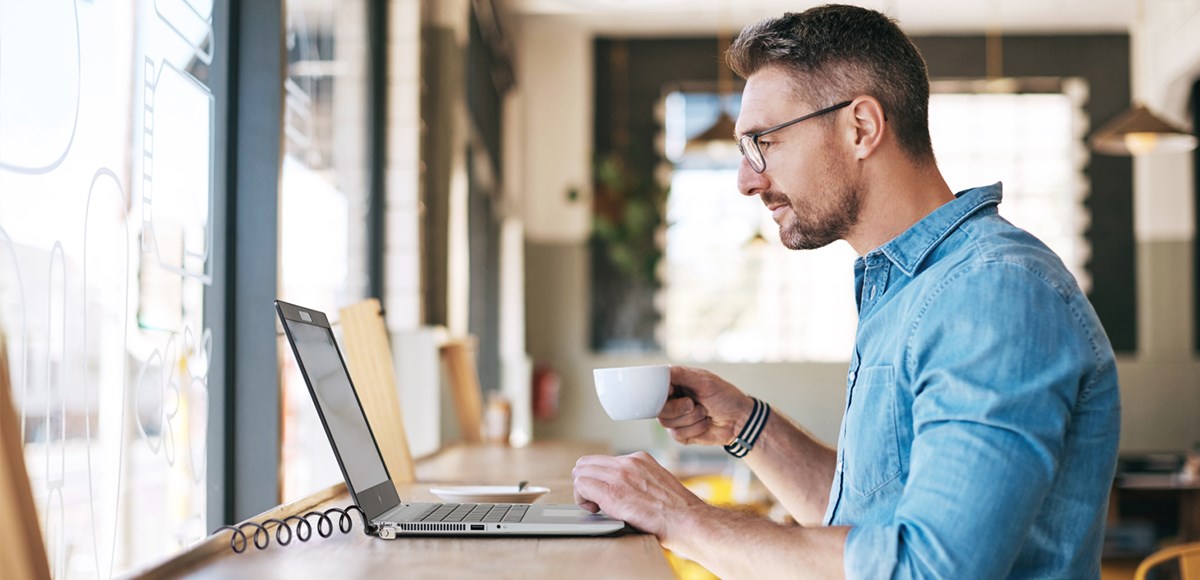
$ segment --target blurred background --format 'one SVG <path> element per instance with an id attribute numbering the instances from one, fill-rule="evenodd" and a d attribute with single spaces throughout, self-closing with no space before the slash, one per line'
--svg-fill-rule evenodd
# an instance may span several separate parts
<path id="1" fill-rule="evenodd" d="M 851 249 L 843 242 L 812 252 L 787 252 L 762 205 L 735 192 L 738 153 L 730 136 L 742 89 L 719 55 L 745 24 L 816 4 L 770 0 L 290 0 L 284 2 L 0 0 L 0 320 L 31 480 L 55 576 L 113 576 L 174 554 L 215 528 L 340 482 L 340 475 L 269 304 L 276 297 L 331 313 L 372 295 L 383 302 L 410 448 L 422 457 L 460 438 L 438 351 L 446 341 L 471 336 L 482 399 L 509 404 L 512 445 L 543 439 L 598 440 L 618 451 L 647 449 L 682 474 L 727 474 L 709 485 L 723 501 L 756 504 L 751 486 L 717 451 L 679 448 L 654 422 L 612 423 L 592 391 L 592 368 L 662 362 L 706 367 L 765 400 L 830 444 L 836 442 L 855 327 Z M 1200 0 L 856 1 L 894 17 L 926 56 L 933 85 L 930 118 L 935 154 L 953 190 L 1004 182 L 1002 214 L 1055 248 L 1086 290 L 1117 351 L 1123 401 L 1122 460 L 1111 521 L 1109 555 L 1139 557 L 1165 542 L 1198 538 L 1196 487 L 1178 486 L 1190 450 L 1200 441 L 1200 342 L 1194 126 L 1200 91 Z M 1166 133 L 1117 127 L 1133 113 L 1162 119 Z"/>

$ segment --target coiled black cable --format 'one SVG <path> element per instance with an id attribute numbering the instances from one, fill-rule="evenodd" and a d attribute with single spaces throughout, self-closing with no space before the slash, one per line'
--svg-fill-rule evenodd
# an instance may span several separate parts
<path id="1" fill-rule="evenodd" d="M 254 546 L 260 550 L 269 547 L 271 534 L 271 526 L 274 525 L 276 543 L 287 546 L 294 537 L 305 542 L 311 538 L 313 527 L 308 518 L 315 516 L 317 520 L 316 531 L 322 537 L 332 536 L 334 524 L 330 514 L 338 514 L 338 529 L 343 533 L 349 533 L 354 526 L 350 511 L 357 511 L 361 519 L 363 528 L 368 529 L 365 513 L 356 505 L 350 505 L 344 509 L 336 508 L 329 508 L 323 511 L 310 511 L 302 515 L 291 515 L 282 519 L 270 518 L 260 522 L 244 522 L 240 524 L 222 526 L 213 531 L 212 536 L 229 529 L 232 533 L 230 540 L 231 549 L 236 553 L 243 553 L 252 541 Z M 246 529 L 253 529 L 252 535 L 247 534 Z M 294 532 L 291 525 L 295 526 Z"/>

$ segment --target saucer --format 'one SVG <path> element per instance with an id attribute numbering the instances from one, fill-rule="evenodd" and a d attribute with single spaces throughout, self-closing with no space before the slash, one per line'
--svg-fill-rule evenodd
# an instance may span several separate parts
<path id="1" fill-rule="evenodd" d="M 516 485 L 509 485 L 505 486 L 452 486 L 431 488 L 430 492 L 447 502 L 462 503 L 533 503 L 541 496 L 549 492 L 549 488 L 534 486 L 527 486 L 519 492 Z"/>

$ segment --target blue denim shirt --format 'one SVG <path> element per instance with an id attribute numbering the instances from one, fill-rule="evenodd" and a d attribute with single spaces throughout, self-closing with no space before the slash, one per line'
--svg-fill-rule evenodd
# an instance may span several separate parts
<path id="1" fill-rule="evenodd" d="M 1086 297 L 1056 255 L 1035 238 L 997 215 L 1001 184 L 964 191 L 893 240 L 855 261 L 855 279 L 859 312 L 857 336 L 847 378 L 846 403 L 826 524 L 852 526 L 844 551 L 845 571 L 849 578 L 1097 578 L 1107 502 L 1115 468 L 1120 414 L 1116 367 L 1110 343 Z"/>

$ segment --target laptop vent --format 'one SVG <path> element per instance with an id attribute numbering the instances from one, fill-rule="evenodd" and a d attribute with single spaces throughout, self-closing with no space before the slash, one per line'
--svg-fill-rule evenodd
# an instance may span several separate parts
<path id="1" fill-rule="evenodd" d="M 407 531 L 466 531 L 466 525 L 459 523 L 399 523 L 400 530 Z"/>

